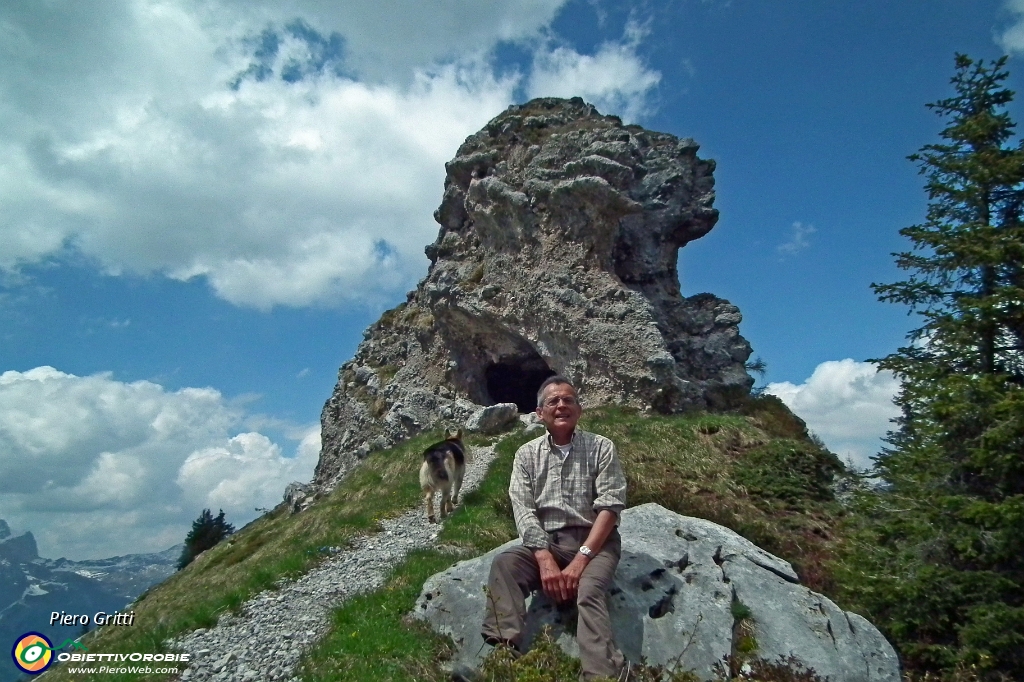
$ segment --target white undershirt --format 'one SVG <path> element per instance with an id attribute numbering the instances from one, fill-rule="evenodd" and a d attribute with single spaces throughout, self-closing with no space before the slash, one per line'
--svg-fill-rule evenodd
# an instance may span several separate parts
<path id="1" fill-rule="evenodd" d="M 563 445 L 554 445 L 560 451 L 563 461 L 567 457 L 572 447 L 571 441 L 569 444 Z"/>

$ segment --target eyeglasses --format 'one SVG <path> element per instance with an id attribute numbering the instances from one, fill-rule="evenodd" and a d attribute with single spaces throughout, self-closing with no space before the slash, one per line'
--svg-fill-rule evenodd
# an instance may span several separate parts
<path id="1" fill-rule="evenodd" d="M 543 403 L 544 406 L 549 408 L 558 406 L 560 403 L 570 407 L 578 404 L 578 400 L 572 396 L 560 396 L 547 399 Z"/>

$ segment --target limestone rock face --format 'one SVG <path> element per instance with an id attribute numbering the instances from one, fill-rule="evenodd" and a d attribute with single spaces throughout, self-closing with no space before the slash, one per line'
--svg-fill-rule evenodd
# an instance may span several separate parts
<path id="1" fill-rule="evenodd" d="M 856 614 L 843 611 L 827 598 L 802 586 L 789 563 L 763 550 L 731 530 L 705 520 L 679 515 L 653 503 L 623 510 L 620 521 L 623 552 L 609 596 L 609 609 L 616 643 L 627 658 L 694 672 L 703 679 L 713 679 L 715 665 L 739 649 L 756 645 L 755 656 L 774 663 L 792 658 L 830 682 L 900 682 L 900 670 L 895 650 L 872 624 Z M 491 647 L 484 645 L 479 632 L 488 603 L 484 589 L 493 556 L 520 541 L 515 540 L 480 557 L 463 562 L 426 580 L 413 614 L 429 623 L 437 632 L 451 637 L 457 648 L 454 665 L 476 669 Z M 568 621 L 575 625 L 576 612 L 557 609 L 542 593 L 534 593 L 528 607 L 527 642 L 549 624 L 565 653 L 578 656 L 578 646 L 566 627 Z M 735 602 L 749 608 L 749 617 L 737 621 Z"/>
<path id="2" fill-rule="evenodd" d="M 437 424 L 460 425 L 481 406 L 511 402 L 523 412 L 532 410 L 540 381 L 554 373 L 566 374 L 579 388 L 585 404 L 623 404 L 670 413 L 692 408 L 724 408 L 748 393 L 753 383 L 744 366 L 752 348 L 738 333 L 739 309 L 711 294 L 681 297 L 676 264 L 679 247 L 706 234 L 715 225 L 713 161 L 699 159 L 695 141 L 626 125 L 576 99 L 539 99 L 508 109 L 466 140 L 448 165 L 442 203 L 433 216 L 441 226 L 436 241 L 425 248 L 431 263 L 427 276 L 402 305 L 388 312 L 367 330 L 354 358 L 341 367 L 338 383 L 322 414 L 322 451 L 314 482 L 328 488 L 369 452 Z"/>

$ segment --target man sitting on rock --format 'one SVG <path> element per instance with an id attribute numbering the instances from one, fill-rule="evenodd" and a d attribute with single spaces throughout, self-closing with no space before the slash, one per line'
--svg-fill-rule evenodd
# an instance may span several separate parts
<path id="1" fill-rule="evenodd" d="M 577 637 L 584 680 L 606 677 L 626 679 L 629 666 L 613 641 L 606 596 L 621 554 L 621 540 L 616 527 L 619 513 L 625 506 L 626 482 L 613 444 L 608 438 L 576 429 L 582 411 L 575 388 L 564 376 L 551 376 L 539 387 L 537 412 L 548 433 L 521 446 L 515 455 L 509 491 L 516 524 L 523 543 L 497 555 L 491 566 L 488 583 L 489 603 L 481 634 L 490 645 L 507 645 L 520 651 L 524 631 L 525 597 L 540 586 L 551 600 L 562 603 L 575 599 L 578 609 Z"/>

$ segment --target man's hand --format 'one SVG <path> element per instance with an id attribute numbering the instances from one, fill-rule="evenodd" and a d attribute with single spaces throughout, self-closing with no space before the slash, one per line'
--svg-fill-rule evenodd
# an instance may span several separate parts
<path id="1" fill-rule="evenodd" d="M 543 592 L 551 599 L 557 603 L 563 603 L 575 595 L 575 586 L 571 595 L 567 588 L 565 576 L 558 566 L 552 553 L 546 548 L 533 552 L 538 564 Z M 576 583 L 578 587 L 578 576 Z"/>
<path id="2" fill-rule="evenodd" d="M 575 600 L 577 594 L 580 578 L 586 566 L 589 562 L 588 558 L 582 554 L 578 553 L 574 558 L 561 572 L 565 586 L 569 594 L 569 598 Z"/>

